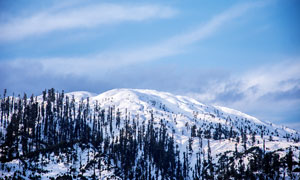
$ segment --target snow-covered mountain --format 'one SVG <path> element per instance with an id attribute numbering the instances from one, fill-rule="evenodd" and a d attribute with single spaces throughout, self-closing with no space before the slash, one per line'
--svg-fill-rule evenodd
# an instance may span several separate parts
<path id="1" fill-rule="evenodd" d="M 254 117 L 233 109 L 225 107 L 208 105 L 189 97 L 176 95 L 170 93 L 153 90 L 143 89 L 114 89 L 98 95 L 84 91 L 67 93 L 66 96 L 72 97 L 73 95 L 77 102 L 83 100 L 85 101 L 88 96 L 92 106 L 98 102 L 101 107 L 105 109 L 112 106 L 120 110 L 124 117 L 126 109 L 130 113 L 132 119 L 139 117 L 139 121 L 145 121 L 149 118 L 152 111 L 158 124 L 161 119 L 164 119 L 169 125 L 169 130 L 173 130 L 177 133 L 181 132 L 185 132 L 183 135 L 181 133 L 180 137 L 188 136 L 190 134 L 185 134 L 186 126 L 185 128 L 186 123 L 190 126 L 194 125 L 201 126 L 207 124 L 220 124 L 225 128 L 229 128 L 233 127 L 233 130 L 237 130 L 241 128 L 256 131 L 256 135 L 260 135 L 263 128 L 265 137 L 271 135 L 276 136 L 275 139 L 290 137 L 291 138 L 299 138 L 300 136 L 298 131 L 284 126 L 279 126 L 268 122 L 264 122 Z"/>
<path id="2" fill-rule="evenodd" d="M 250 172 L 258 175 L 253 178 L 271 178 L 287 176 L 291 178 L 298 178 L 300 174 L 296 172 L 299 168 L 300 136 L 298 131 L 285 127 L 262 121 L 244 113 L 229 108 L 204 104 L 192 98 L 154 90 L 132 89 L 114 89 L 98 95 L 87 92 L 54 93 L 50 91 L 36 98 L 32 98 L 32 104 L 37 103 L 39 107 L 34 128 L 30 129 L 26 133 L 34 135 L 31 131 L 48 131 L 41 135 L 39 141 L 51 141 L 52 136 L 57 136 L 69 142 L 72 136 L 79 136 L 74 139 L 82 143 L 81 128 L 85 123 L 90 130 L 83 131 L 91 135 L 84 143 L 87 147 L 81 147 L 80 143 L 72 143 L 69 148 L 75 154 L 77 161 L 66 162 L 63 152 L 55 153 L 49 150 L 48 159 L 42 167 L 39 163 L 36 167 L 46 171 L 39 174 L 41 178 L 65 176 L 99 178 L 141 179 L 151 177 L 159 179 L 175 179 L 179 178 L 188 179 L 229 177 L 227 178 L 244 178 Z M 2 176 L 13 176 L 13 172 L 24 170 L 24 166 L 16 165 L 22 161 L 27 167 L 29 162 L 17 158 L 27 155 L 21 147 L 17 147 L 15 158 L 10 158 L 6 155 L 3 161 L 6 168 L 2 168 Z M 118 144 L 122 145 L 122 138 L 134 141 L 137 147 L 128 146 L 134 150 L 134 160 L 129 164 L 119 155 L 113 155 Z M 170 158 L 174 158 L 174 163 L 166 164 L 157 160 L 155 152 L 160 152 L 160 158 L 167 158 L 173 152 Z M 140 167 L 147 169 L 147 174 L 140 173 L 139 176 L 130 175 L 130 171 L 124 171 L 128 165 L 136 175 L 140 171 Z M 30 152 L 50 147 L 43 144 L 34 148 L 34 141 L 32 137 L 32 148 Z M 261 163 L 269 159 L 271 163 L 270 167 L 276 166 L 277 170 L 270 170 Z M 154 146 L 161 143 L 163 150 L 154 150 L 147 146 L 147 142 Z M 7 134 L 7 126 L 1 121 L 1 132 Z M 51 116 L 41 115 L 44 108 L 51 112 Z M 12 120 L 13 110 L 6 118 L 8 125 Z M 65 135 L 63 126 L 68 126 L 71 131 Z M 3 148 L 8 144 L 7 139 L 1 138 Z M 293 156 L 290 163 L 287 159 L 291 152 Z M 51 130 L 47 123 L 53 124 L 55 130 Z M 102 165 L 98 170 L 93 163 Z M 146 160 L 146 165 L 141 165 L 141 160 Z M 43 155 L 38 155 L 37 159 L 43 159 Z M 29 173 L 25 173 L 22 177 L 29 177 Z M 18 136 L 20 142 L 25 138 Z M 52 121 L 48 121 L 49 117 L 53 117 Z M 257 158 L 261 158 L 260 162 L 256 162 Z M 14 170 L 8 172 L 7 167 Z M 6 151 L 2 150 L 3 158 Z M 57 168 L 55 163 L 62 167 Z M 5 98 L 0 101 L 5 103 Z M 75 128 L 79 128 L 78 133 Z M 94 143 L 99 139 L 99 143 Z M 170 147 L 175 150 L 170 151 Z M 121 151 L 126 153 L 126 149 Z M 76 172 L 71 172 L 72 168 Z M 106 155 L 100 156 L 101 153 Z"/>

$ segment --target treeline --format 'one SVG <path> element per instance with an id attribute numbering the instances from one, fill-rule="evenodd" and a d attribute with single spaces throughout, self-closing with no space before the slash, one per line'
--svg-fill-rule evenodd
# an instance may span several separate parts
<path id="1" fill-rule="evenodd" d="M 227 179 L 233 178 L 238 179 L 274 179 L 287 176 L 293 178 L 297 176 L 293 170 L 300 167 L 299 162 L 293 160 L 294 154 L 290 147 L 286 156 L 280 158 L 277 152 L 266 152 L 258 147 L 246 148 L 247 136 L 247 131 L 241 128 L 241 135 L 231 129 L 222 128 L 220 124 L 216 127 L 210 128 L 192 126 L 189 130 L 190 136 L 186 149 L 181 149 L 174 137 L 179 134 L 169 133 L 167 125 L 163 119 L 157 120 L 153 111 L 148 120 L 140 120 L 134 117 L 126 110 L 122 113 L 115 105 L 103 108 L 99 102 L 90 103 L 89 98 L 76 101 L 74 96 L 70 97 L 63 92 L 56 92 L 53 88 L 42 92 L 41 96 L 30 95 L 29 99 L 25 93 L 23 97 L 6 96 L 6 89 L 0 100 L 1 107 L 0 136 L 0 158 L 2 175 L 1 179 L 21 179 L 25 177 L 32 179 L 40 179 L 44 173 L 48 173 L 47 165 L 54 161 L 68 164 L 68 170 L 52 178 L 63 179 L 98 179 L 110 173 L 109 178 L 134 179 Z M 210 146 L 211 141 L 223 139 L 240 139 L 245 145 L 245 151 L 241 152 L 237 151 L 220 154 L 217 163 L 211 154 L 213 150 Z M 246 156 L 252 157 L 247 165 L 243 162 Z M 195 141 L 199 142 L 199 148 L 195 149 L 192 145 Z M 208 143 L 207 150 L 202 147 L 202 142 Z M 11 165 L 14 160 L 18 160 L 19 164 Z"/>

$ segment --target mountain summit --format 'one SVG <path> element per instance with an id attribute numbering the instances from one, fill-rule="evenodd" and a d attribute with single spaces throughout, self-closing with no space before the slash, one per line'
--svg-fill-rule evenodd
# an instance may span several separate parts
<path id="1" fill-rule="evenodd" d="M 265 135 L 273 134 L 279 137 L 284 137 L 288 134 L 292 137 L 299 138 L 299 133 L 295 130 L 286 127 L 273 124 L 269 122 L 264 122 L 254 117 L 233 109 L 225 107 L 209 105 L 204 104 L 190 97 L 176 95 L 166 92 L 162 92 L 154 90 L 144 89 L 113 89 L 98 95 L 92 93 L 80 91 L 81 92 L 73 92 L 65 94 L 70 97 L 74 96 L 76 101 L 85 100 L 88 96 L 91 104 L 99 103 L 104 109 L 113 106 L 121 110 L 126 110 L 131 113 L 132 118 L 138 115 L 144 120 L 147 120 L 147 113 L 148 115 L 148 120 L 150 116 L 150 112 L 154 112 L 155 119 L 158 120 L 164 119 L 174 126 L 174 130 L 179 130 L 183 127 L 179 126 L 186 123 L 199 125 L 205 123 L 205 122 L 213 124 L 220 124 L 224 127 L 233 127 L 233 129 L 246 128 L 257 131 L 257 136 L 262 132 L 258 130 L 264 128 L 267 132 Z M 179 121 L 174 124 L 174 121 Z"/>
<path id="2" fill-rule="evenodd" d="M 114 89 L 98 95 L 84 91 L 65 93 L 57 93 L 54 89 L 50 89 L 39 96 L 29 98 L 25 97 L 2 97 L 1 102 L 1 120 L 0 124 L 1 136 L 1 147 L 0 154 L 2 166 L 0 176 L 10 178 L 30 178 L 45 179 L 49 178 L 92 179 L 194 179 L 242 178 L 265 179 L 284 177 L 298 178 L 300 144 L 299 139 L 299 131 L 265 122 L 236 110 L 224 107 L 203 104 L 192 98 L 154 90 L 132 89 Z"/>

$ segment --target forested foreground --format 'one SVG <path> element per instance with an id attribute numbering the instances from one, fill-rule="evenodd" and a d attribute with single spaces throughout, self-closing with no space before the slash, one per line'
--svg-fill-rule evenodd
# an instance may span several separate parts
<path id="1" fill-rule="evenodd" d="M 300 163 L 299 146 L 293 146 L 269 151 L 266 147 L 254 146 L 257 140 L 254 135 L 245 130 L 235 131 L 231 129 L 222 128 L 221 125 L 201 126 L 193 126 L 187 127 L 188 137 L 188 143 L 183 146 L 176 140 L 181 134 L 174 131 L 170 131 L 168 123 L 165 119 L 157 119 L 155 112 L 151 111 L 148 119 L 142 120 L 135 116 L 125 109 L 119 109 L 115 104 L 104 108 L 100 102 L 90 102 L 89 97 L 78 101 L 73 97 L 67 96 L 62 92 L 56 92 L 53 88 L 42 92 L 42 96 L 7 96 L 5 90 L 0 100 L 1 105 L 0 138 L 0 179 L 126 179 L 242 179 L 279 179 L 284 177 L 292 179 L 299 179 Z M 215 149 L 211 147 L 211 143 L 225 140 L 236 145 L 235 151 L 230 150 L 211 156 Z M 295 142 L 300 139 L 288 139 Z M 271 141 L 272 135 L 266 137 Z M 244 150 L 237 149 L 240 145 Z"/>

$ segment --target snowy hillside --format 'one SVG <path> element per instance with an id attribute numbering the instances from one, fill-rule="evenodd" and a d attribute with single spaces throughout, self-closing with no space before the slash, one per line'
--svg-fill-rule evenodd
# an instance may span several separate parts
<path id="1" fill-rule="evenodd" d="M 288 177 L 292 179 L 299 177 L 300 134 L 295 130 L 261 121 L 256 118 L 235 110 L 224 107 L 203 104 L 191 98 L 153 90 L 131 89 L 114 89 L 98 95 L 84 91 L 67 93 L 55 93 L 53 89 L 35 98 L 5 98 L 1 99 L 1 147 L 1 162 L 0 177 L 21 177 L 25 179 L 31 177 L 46 179 L 50 177 L 86 178 L 143 179 L 151 178 L 158 179 L 216 179 L 221 177 L 234 178 L 246 178 L 251 172 L 254 179 L 263 178 Z M 18 128 L 12 128 L 18 123 Z"/>
<path id="2" fill-rule="evenodd" d="M 94 95 L 88 92 L 73 92 L 65 94 L 70 97 L 74 96 L 78 102 L 89 97 L 89 100 L 92 105 L 98 102 L 101 107 L 105 109 L 112 106 L 117 109 L 119 109 L 125 119 L 125 109 L 131 114 L 132 119 L 139 117 L 139 121 L 144 121 L 150 118 L 151 111 L 153 113 L 157 123 L 163 118 L 169 124 L 169 130 L 174 130 L 176 134 L 180 134 L 179 137 L 184 137 L 179 132 L 184 132 L 186 128 L 186 123 L 190 126 L 195 125 L 199 126 L 210 123 L 215 125 L 220 123 L 225 128 L 233 127 L 233 130 L 237 130 L 241 128 L 245 128 L 256 132 L 257 135 L 261 135 L 262 128 L 264 131 L 263 135 L 266 136 L 272 135 L 278 138 L 285 138 L 288 136 L 296 139 L 300 137 L 299 132 L 290 128 L 284 127 L 261 121 L 256 118 L 233 109 L 219 106 L 212 106 L 201 103 L 194 99 L 183 96 L 177 96 L 170 93 L 152 90 L 134 89 L 114 89 L 98 95 Z M 183 134 L 187 136 L 190 134 Z"/>

